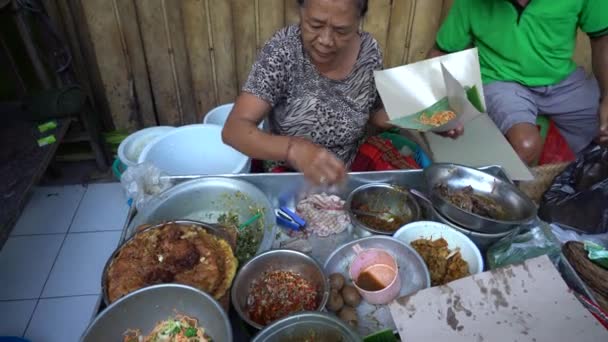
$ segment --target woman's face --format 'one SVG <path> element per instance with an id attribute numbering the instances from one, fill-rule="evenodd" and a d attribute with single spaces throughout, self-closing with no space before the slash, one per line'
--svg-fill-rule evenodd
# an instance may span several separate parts
<path id="1" fill-rule="evenodd" d="M 312 59 L 315 64 L 326 64 L 334 62 L 337 55 L 349 45 L 358 35 L 358 30 L 360 22 L 360 13 L 357 5 L 356 0 L 306 0 L 300 10 L 301 28 L 304 47 Z"/>

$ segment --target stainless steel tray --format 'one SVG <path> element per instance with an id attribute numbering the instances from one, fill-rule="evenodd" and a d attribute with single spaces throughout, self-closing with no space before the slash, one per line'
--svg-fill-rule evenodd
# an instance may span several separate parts
<path id="1" fill-rule="evenodd" d="M 349 274 L 349 266 L 356 254 L 352 247 L 357 244 L 362 248 L 379 248 L 393 255 L 397 261 L 402 284 L 400 293 L 398 297 L 403 297 L 430 286 L 430 277 L 429 272 L 422 258 L 408 245 L 398 240 L 385 236 L 372 236 L 350 242 L 340 247 L 329 256 L 324 266 L 325 271 L 328 276 L 333 273 L 340 273 L 344 276 L 348 283 L 352 284 Z M 390 328 L 396 332 L 396 327 L 389 310 L 388 305 L 371 305 L 362 300 L 361 304 L 356 308 L 359 320 L 358 331 L 361 335 L 365 336 L 377 331 Z"/>

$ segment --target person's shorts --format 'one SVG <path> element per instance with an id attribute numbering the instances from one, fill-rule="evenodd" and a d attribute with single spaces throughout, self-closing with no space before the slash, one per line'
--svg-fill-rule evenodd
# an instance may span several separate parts
<path id="1" fill-rule="evenodd" d="M 582 68 L 578 68 L 569 77 L 557 84 L 551 86 L 529 87 L 513 82 L 494 82 L 484 86 L 484 90 L 488 114 L 505 135 L 514 125 L 521 123 L 535 124 L 537 115 L 544 115 L 549 117 L 558 127 L 574 153 L 578 153 L 590 144 L 599 133 L 599 121 L 598 117 L 600 92 L 597 82 L 594 77 L 588 77 Z"/>

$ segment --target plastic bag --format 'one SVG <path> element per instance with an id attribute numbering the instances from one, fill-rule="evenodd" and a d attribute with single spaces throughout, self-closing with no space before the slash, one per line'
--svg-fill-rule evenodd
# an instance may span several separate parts
<path id="1" fill-rule="evenodd" d="M 551 224 L 551 230 L 554 236 L 559 240 L 562 245 L 569 241 L 578 241 L 582 242 L 589 241 L 599 245 L 603 247 L 608 248 L 608 233 L 598 234 L 580 234 L 575 231 L 559 225 L 555 224 Z"/>
<path id="2" fill-rule="evenodd" d="M 560 175 L 556 177 L 550 189 L 544 194 L 540 204 L 539 215 L 542 220 L 549 222 L 555 222 L 579 229 L 591 234 L 595 234 L 608 232 L 608 147 L 596 147 L 582 155 Z"/>
<path id="3" fill-rule="evenodd" d="M 142 163 L 128 168 L 123 174 L 121 178 L 121 183 L 128 195 L 133 201 L 137 209 L 141 209 L 152 196 L 161 192 L 171 187 L 172 183 L 164 173 L 160 169 L 149 163 Z"/>
<path id="4" fill-rule="evenodd" d="M 554 264 L 557 265 L 559 261 L 561 250 L 560 242 L 554 237 L 548 224 L 542 221 L 538 226 L 524 231 L 515 235 L 510 235 L 500 240 L 490 247 L 487 252 L 487 257 L 489 268 L 494 269 L 508 265 L 520 263 L 528 259 L 547 254 Z"/>

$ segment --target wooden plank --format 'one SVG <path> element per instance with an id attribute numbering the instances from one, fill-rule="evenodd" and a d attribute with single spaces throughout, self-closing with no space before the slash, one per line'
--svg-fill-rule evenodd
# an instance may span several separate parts
<path id="1" fill-rule="evenodd" d="M 384 65 L 387 67 L 393 67 L 401 65 L 406 55 L 408 35 L 408 31 L 410 26 L 411 12 L 413 8 L 413 0 L 393 0 L 391 6 L 390 23 L 387 38 L 387 43 L 384 52 Z"/>
<path id="2" fill-rule="evenodd" d="M 163 0 L 165 17 L 164 22 L 169 49 L 167 52 L 170 58 L 173 80 L 175 84 L 176 95 L 179 101 L 181 114 L 181 120 L 180 124 L 189 124 L 198 123 L 195 119 L 201 115 L 197 113 L 193 93 L 191 71 L 184 36 L 184 29 L 182 13 L 182 9 L 180 5 L 181 1 Z"/>
<path id="3" fill-rule="evenodd" d="M 137 128 L 136 121 L 129 117 L 130 96 L 128 59 L 124 53 L 121 41 L 121 35 L 113 7 L 112 1 L 94 0 L 96 1 L 81 1 L 82 10 L 86 21 L 97 64 L 105 95 L 108 102 L 108 107 L 112 117 L 114 126 L 118 129 L 127 129 L 131 130 Z"/>
<path id="4" fill-rule="evenodd" d="M 227 1 L 223 0 L 209 0 L 207 11 L 209 17 L 212 41 L 213 57 L 215 68 L 215 79 L 217 90 L 217 100 L 219 104 L 224 103 L 234 102 L 237 94 L 238 86 L 236 73 L 234 39 L 234 33 L 231 25 L 225 24 L 232 22 L 231 4 Z"/>
<path id="5" fill-rule="evenodd" d="M 261 48 L 267 40 L 273 36 L 275 32 L 284 26 L 285 20 L 285 4 L 284 0 L 258 0 L 258 28 L 259 32 L 258 43 L 258 48 Z"/>
<path id="6" fill-rule="evenodd" d="M 147 66 L 157 111 L 158 122 L 163 125 L 178 125 L 194 122 L 196 117 L 194 101 L 192 94 L 191 80 L 188 59 L 186 55 L 180 6 L 179 2 L 160 0 L 150 0 L 144 2 L 140 0 L 135 2 L 146 55 Z"/>
<path id="7" fill-rule="evenodd" d="M 95 52 L 88 23 L 80 0 L 60 0 L 67 2 L 63 4 L 60 2 L 63 18 L 70 18 L 73 22 L 73 31 L 70 32 L 75 36 L 69 38 L 70 44 L 74 44 L 71 51 L 79 51 L 82 56 L 83 67 L 90 80 L 89 85 L 91 89 L 92 96 L 91 100 L 94 108 L 101 119 L 104 129 L 110 131 L 115 127 L 100 71 Z"/>
<path id="8" fill-rule="evenodd" d="M 391 17 L 391 0 L 375 0 L 369 2 L 369 10 L 368 15 L 364 18 L 363 29 L 372 34 L 374 38 L 378 41 L 381 51 L 386 52 L 388 34 L 389 30 L 390 20 L 386 20 Z"/>
<path id="9" fill-rule="evenodd" d="M 185 38 L 190 66 L 192 80 L 192 84 L 197 114 L 196 122 L 202 122 L 203 115 L 216 105 L 216 95 L 217 91 L 214 80 L 214 65 L 211 56 L 210 36 L 206 2 L 208 0 L 182 0 L 182 7 Z"/>
<path id="10" fill-rule="evenodd" d="M 443 0 L 418 0 L 415 4 L 411 33 L 410 43 L 407 62 L 411 63 L 425 59 L 428 52 L 432 47 L 434 43 L 436 34 L 438 30 L 442 12 Z"/>
<path id="11" fill-rule="evenodd" d="M 299 23 L 300 18 L 299 15 L 299 6 L 295 0 L 285 0 L 285 6 L 284 4 L 285 14 L 285 25 L 289 25 Z"/>
<path id="12" fill-rule="evenodd" d="M 121 33 L 123 40 L 125 54 L 129 61 L 130 71 L 129 79 L 132 90 L 131 108 L 132 114 L 137 121 L 140 127 L 145 127 L 157 125 L 154 104 L 152 97 L 152 92 L 148 77 L 148 73 L 142 38 L 139 31 L 139 26 L 135 6 L 133 0 L 111 0 L 114 2 L 116 15 L 119 20 Z"/>
<path id="13" fill-rule="evenodd" d="M 235 36 L 235 47 L 238 52 L 236 55 L 236 65 L 239 88 L 243 86 L 248 76 L 257 53 L 256 48 L 256 32 L 255 27 L 256 23 L 255 14 L 255 1 L 247 0 L 233 0 L 233 22 L 234 32 L 239 32 Z"/>
<path id="14" fill-rule="evenodd" d="M 589 37 L 583 32 L 579 30 L 577 34 L 577 40 L 573 58 L 575 62 L 579 65 L 584 67 L 587 73 L 592 73 L 592 54 Z"/>

